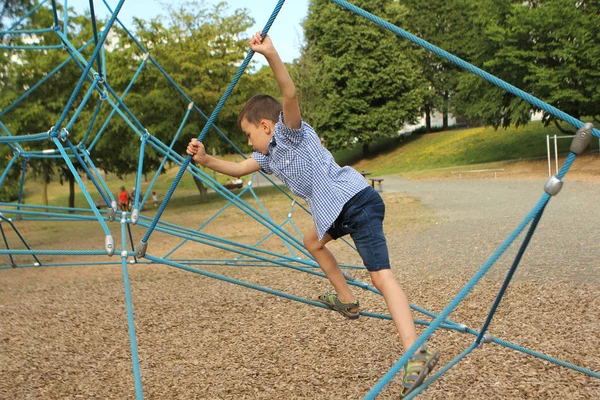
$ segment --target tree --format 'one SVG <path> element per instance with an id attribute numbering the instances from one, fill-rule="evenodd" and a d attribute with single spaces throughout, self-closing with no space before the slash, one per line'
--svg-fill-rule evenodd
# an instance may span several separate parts
<path id="1" fill-rule="evenodd" d="M 253 23 L 246 10 L 239 10 L 229 13 L 225 3 L 219 3 L 210 9 L 192 1 L 177 8 L 167 7 L 168 17 L 159 17 L 149 21 L 136 20 L 135 36 L 164 70 L 206 116 L 210 116 L 238 69 L 240 62 L 246 54 L 248 47 L 244 33 Z M 183 119 L 188 105 L 181 95 L 149 60 L 146 68 L 140 75 L 125 100 L 128 107 L 150 133 L 165 143 L 170 143 Z M 104 167 L 120 175 L 136 171 L 139 141 L 121 118 L 115 118 L 97 148 L 102 157 Z M 140 64 L 143 56 L 137 46 L 124 38 L 124 32 L 116 30 L 119 40 L 108 57 L 108 80 L 119 93 L 123 92 Z M 215 123 L 234 144 L 247 146 L 245 137 L 237 127 L 237 114 L 247 98 L 251 79 L 250 74 L 245 74 L 219 114 Z M 207 121 L 194 111 L 173 149 L 182 155 L 190 139 L 199 135 Z M 231 146 L 211 129 L 203 141 L 208 150 L 214 148 L 220 153 Z M 160 162 L 161 156 L 149 148 L 145 155 L 144 165 L 145 171 L 155 170 Z"/>
<path id="2" fill-rule="evenodd" d="M 13 134 L 20 135 L 44 132 L 48 131 L 58 120 L 81 74 L 81 70 L 73 62 L 65 66 L 51 78 L 33 92 L 17 107 L 3 117 L 3 121 Z M 7 97 L 3 99 L 2 104 L 3 108 L 13 103 L 21 94 L 44 78 L 46 74 L 57 66 L 69 56 L 59 50 L 14 50 L 9 53 L 14 58 L 12 62 L 6 64 L 2 76 L 2 87 L 7 89 Z M 33 175 L 41 180 L 42 186 L 42 201 L 43 205 L 48 205 L 47 186 L 56 171 L 56 166 L 64 165 L 62 160 L 32 158 L 29 162 Z M 41 7 L 21 25 L 26 29 L 53 26 L 53 19 L 52 12 L 49 8 Z M 28 40 L 37 45 L 57 45 L 61 44 L 60 38 L 52 32 L 33 35 Z M 54 148 L 53 144 L 46 142 L 34 142 L 22 145 L 25 150 L 39 151 L 48 148 Z M 70 21 L 70 28 L 76 32 L 81 32 L 83 19 L 73 17 Z M 23 44 L 24 37 L 14 36 L 10 39 L 12 44 Z M 74 180 L 72 174 L 67 179 Z M 84 97 L 80 93 L 79 101 Z M 74 207 L 71 201 L 69 206 Z M 72 192 L 70 198 L 74 198 Z"/>
<path id="3" fill-rule="evenodd" d="M 514 2 L 505 9 L 506 15 L 501 25 L 492 24 L 484 33 L 490 49 L 495 49 L 495 54 L 480 63 L 483 69 L 577 118 L 588 116 L 598 119 L 600 85 L 597 61 L 600 56 L 600 49 L 597 45 L 600 35 L 600 7 L 597 2 L 561 0 Z M 535 107 L 511 94 L 473 77 L 464 77 L 461 82 L 463 102 L 469 97 L 472 104 L 464 109 L 472 115 L 476 115 L 493 126 L 504 126 L 525 124 L 530 120 L 531 112 L 536 111 Z M 543 118 L 546 124 L 558 122 L 556 118 L 546 113 Z"/>
<path id="4" fill-rule="evenodd" d="M 304 116 L 327 141 L 329 148 L 333 150 L 347 147 L 357 142 L 362 143 L 364 153 L 368 155 L 368 146 L 379 138 L 396 136 L 398 131 L 405 122 L 415 121 L 423 102 L 425 83 L 419 72 L 419 51 L 407 42 L 367 20 L 344 10 L 329 1 L 315 0 L 310 3 L 308 16 L 304 24 L 306 41 L 299 68 L 310 68 L 310 72 L 304 70 L 298 71 L 305 79 L 297 83 L 301 93 L 315 92 L 314 98 L 303 98 L 306 112 Z M 397 25 L 401 25 L 406 16 L 406 9 L 398 2 L 360 0 L 354 4 Z"/>
<path id="5" fill-rule="evenodd" d="M 33 5 L 31 0 L 0 0 L 0 30 L 5 30 L 8 26 L 7 21 L 14 17 L 25 14 Z"/>

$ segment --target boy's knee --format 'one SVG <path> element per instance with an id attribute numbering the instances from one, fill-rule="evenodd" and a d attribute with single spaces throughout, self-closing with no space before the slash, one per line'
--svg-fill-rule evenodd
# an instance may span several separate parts
<path id="1" fill-rule="evenodd" d="M 304 236 L 303 241 L 304 246 L 310 254 L 314 251 L 318 250 L 323 247 L 322 246 L 317 237 L 313 235 L 309 234 L 308 234 Z"/>
<path id="2" fill-rule="evenodd" d="M 395 280 L 395 278 L 392 273 L 390 269 L 381 269 L 383 270 L 374 271 L 370 271 L 370 277 L 375 287 L 378 288 L 382 286 L 387 282 L 391 280 Z"/>

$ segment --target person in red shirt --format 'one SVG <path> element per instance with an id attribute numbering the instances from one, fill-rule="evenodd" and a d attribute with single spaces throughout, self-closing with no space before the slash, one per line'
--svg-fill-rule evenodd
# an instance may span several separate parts
<path id="1" fill-rule="evenodd" d="M 129 195 L 124 186 L 121 186 L 118 194 L 119 204 L 119 209 L 122 211 L 127 211 L 128 202 L 129 198 Z"/>

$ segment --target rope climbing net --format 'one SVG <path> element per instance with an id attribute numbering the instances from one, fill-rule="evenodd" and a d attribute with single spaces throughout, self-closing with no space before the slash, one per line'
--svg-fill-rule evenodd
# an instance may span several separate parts
<path id="1" fill-rule="evenodd" d="M 191 156 L 183 157 L 172 150 L 192 112 L 207 120 L 198 138 L 201 142 L 211 128 L 222 136 L 238 153 L 242 154 L 214 122 L 254 55 L 250 50 L 211 115 L 206 116 L 117 18 L 125 0 L 120 0 L 114 10 L 103 0 L 111 16 L 102 32 L 97 31 L 92 0 L 90 4 L 94 37 L 78 49 L 67 36 L 67 0 L 64 1 L 64 16 L 61 22 L 55 0 L 44 0 L 0 35 L 34 35 L 53 32 L 60 40 L 62 45 L 42 46 L 32 44 L 15 46 L 0 45 L 3 50 L 63 51 L 69 56 L 36 84 L 29 88 L 11 105 L 0 111 L 1 119 L 70 62 L 74 62 L 81 70 L 81 75 L 59 118 L 47 132 L 31 134 L 13 134 L 0 119 L 0 144 L 10 148 L 14 154 L 0 177 L 0 187 L 15 164 L 22 163 L 19 199 L 16 203 L 0 203 L 0 230 L 6 249 L 0 250 L 11 262 L 1 269 L 69 265 L 44 263 L 43 256 L 119 256 L 123 273 L 136 397 L 143 397 L 130 286 L 127 265 L 132 262 L 147 262 L 165 265 L 318 307 L 327 307 L 318 302 L 214 273 L 191 265 L 271 265 L 289 268 L 325 278 L 303 246 L 300 232 L 293 219 L 294 208 L 298 206 L 305 212 L 310 212 L 281 189 L 291 202 L 287 218 L 279 223 L 269 216 L 255 192 L 252 183 L 256 176 L 237 194 L 233 194 L 212 177 L 191 163 Z M 584 123 L 486 72 L 344 0 L 330 0 L 342 8 L 367 19 L 383 28 L 420 46 L 503 89 L 577 128 L 569 154 L 560 171 L 548 180 L 539 201 L 522 221 L 438 315 L 412 304 L 412 309 L 426 318 L 415 323 L 427 326 L 418 339 L 366 395 L 366 399 L 374 399 L 408 361 L 410 356 L 440 328 L 474 335 L 475 341 L 455 358 L 441 368 L 407 398 L 415 397 L 476 348 L 485 343 L 495 343 L 599 379 L 600 373 L 577 366 L 489 335 L 487 330 L 550 199 L 561 191 L 563 179 L 577 156 L 585 150 L 592 136 L 600 138 L 600 132 L 589 123 Z M 134 196 L 132 210 L 119 215 L 116 201 L 90 156 L 115 113 L 119 115 L 141 140 L 135 188 L 142 188 L 144 151 L 149 146 L 164 157 L 148 188 L 144 197 Z M 125 97 L 148 63 L 156 67 L 189 105 L 180 126 L 169 145 L 151 135 L 124 102 Z M 28 161 L 36 158 L 53 158 L 64 160 L 84 195 L 90 208 L 69 208 L 23 204 L 23 190 Z M 52 221 L 87 221 L 99 224 L 105 235 L 103 249 L 53 250 L 32 248 L 18 228 L 21 221 L 41 219 Z M 160 220 L 184 173 L 190 174 L 227 200 L 227 204 L 195 230 Z M 477 330 L 448 319 L 451 313 L 524 231 L 523 239 L 511 266 L 482 327 Z M 120 25 L 142 54 L 140 65 L 123 93 L 118 96 L 106 77 L 102 48 L 114 23 Z M 269 233 L 251 246 L 205 233 L 204 228 L 232 205 L 238 208 L 268 229 Z M 143 215 L 144 205 L 167 161 L 180 167 L 154 218 Z M 197 260 L 191 261 L 171 258 L 173 253 L 188 241 L 206 245 L 232 253 L 234 258 L 223 260 Z M 84 138 L 77 145 L 69 133 L 94 92 L 99 94 L 99 100 Z M 149 239 L 154 231 L 182 239 L 181 243 L 161 258 L 149 253 Z M 51 27 L 33 30 L 20 30 L 19 26 L 41 7 L 51 7 L 54 21 Z M 359 266 L 343 265 L 345 276 L 349 284 L 377 294 L 377 289 L 354 278 L 349 271 Z M 280 239 L 287 249 L 285 254 L 262 249 L 261 245 L 272 236 Z M 55 148 L 42 151 L 26 151 L 22 145 L 26 143 L 50 141 Z M 97 124 L 100 109 L 106 103 L 111 111 L 93 139 L 91 134 Z M 279 0 L 264 27 L 263 34 L 267 34 L 284 4 L 284 0 Z M 113 222 L 120 222 L 121 246 L 115 244 L 109 226 Z M 146 230 L 136 247 L 133 240 L 131 225 L 142 227 Z M 10 228 L 20 240 L 19 246 L 11 248 L 5 230 Z M 95 191 L 88 191 L 76 167 L 81 168 Z M 391 320 L 387 315 L 361 311 L 362 316 Z M 83 51 L 94 43 L 94 51 L 88 59 L 83 56 Z M 102 210 L 93 199 L 92 195 L 101 197 L 106 210 Z M 258 209 L 243 199 L 243 195 L 250 195 L 256 202 Z M 17 257 L 31 257 L 31 264 L 17 262 Z M 76 104 L 85 84 L 89 86 L 80 103 Z M 267 175 L 260 175 L 279 188 Z"/>

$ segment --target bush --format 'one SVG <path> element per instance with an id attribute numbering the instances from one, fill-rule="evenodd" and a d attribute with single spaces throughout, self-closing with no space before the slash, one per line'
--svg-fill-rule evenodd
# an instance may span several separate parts
<path id="1" fill-rule="evenodd" d="M 19 187 L 17 184 L 9 185 L 5 183 L 1 186 L 0 187 L 0 202 L 9 202 L 17 200 L 19 195 Z"/>

